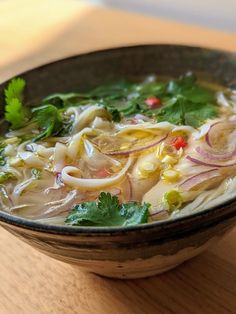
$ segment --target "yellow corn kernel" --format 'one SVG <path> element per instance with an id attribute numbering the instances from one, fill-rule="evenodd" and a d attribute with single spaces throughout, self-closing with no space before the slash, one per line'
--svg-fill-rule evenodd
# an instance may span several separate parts
<path id="1" fill-rule="evenodd" d="M 168 211 L 171 212 L 181 207 L 183 202 L 183 199 L 179 191 L 177 190 L 172 190 L 167 192 L 166 192 L 163 197 L 163 202 Z"/>
<path id="2" fill-rule="evenodd" d="M 166 169 L 162 174 L 162 176 L 163 180 L 164 180 L 170 183 L 173 183 L 179 180 L 181 176 L 180 177 L 180 173 L 176 170 L 172 169 Z"/>
<path id="3" fill-rule="evenodd" d="M 162 160 L 163 163 L 170 165 L 174 165 L 174 164 L 178 163 L 178 159 L 175 158 L 169 155 L 166 155 Z"/>
<path id="4" fill-rule="evenodd" d="M 157 147 L 156 154 L 155 155 L 157 159 L 160 159 L 162 156 L 162 152 L 164 148 L 164 143 L 162 143 Z"/>
<path id="5" fill-rule="evenodd" d="M 161 159 L 165 157 L 167 155 L 175 157 L 176 155 L 176 149 L 174 147 L 163 142 L 157 149 L 156 153 L 156 157 L 157 159 Z"/>
<path id="6" fill-rule="evenodd" d="M 14 158 L 9 158 L 8 163 L 9 165 L 15 167 L 19 167 L 24 165 L 24 162 L 21 158 L 17 157 L 12 157 Z"/>
<path id="7" fill-rule="evenodd" d="M 9 138 L 5 140 L 4 139 L 4 143 L 7 145 L 8 144 L 14 144 L 18 142 L 19 141 L 18 137 L 11 137 L 13 138 Z"/>
<path id="8" fill-rule="evenodd" d="M 156 163 L 151 162 L 147 161 L 146 161 L 144 162 L 143 162 L 139 168 L 139 173 L 141 177 L 147 177 L 152 174 L 157 170 L 158 166 L 158 164 Z"/>

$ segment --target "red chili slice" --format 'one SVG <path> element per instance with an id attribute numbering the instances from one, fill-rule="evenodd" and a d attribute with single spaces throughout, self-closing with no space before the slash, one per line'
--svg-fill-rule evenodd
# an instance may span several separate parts
<path id="1" fill-rule="evenodd" d="M 152 109 L 154 109 L 160 106 L 161 104 L 161 100 L 159 98 L 152 96 L 153 97 L 148 97 L 145 101 L 146 104 Z"/>
<path id="2" fill-rule="evenodd" d="M 176 138 L 172 140 L 171 145 L 175 147 L 178 151 L 181 148 L 183 148 L 187 146 L 187 142 L 183 137 L 179 136 L 177 137 Z"/>

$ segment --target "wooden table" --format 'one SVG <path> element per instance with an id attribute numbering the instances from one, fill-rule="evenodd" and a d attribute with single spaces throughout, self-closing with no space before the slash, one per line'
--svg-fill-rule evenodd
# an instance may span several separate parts
<path id="1" fill-rule="evenodd" d="M 236 313 L 236 229 L 226 236 L 218 245 L 202 255 L 190 261 L 170 272 L 157 277 L 142 280 L 126 281 L 107 279 L 84 273 L 68 265 L 53 260 L 34 250 L 5 231 L 0 229 L 0 314 L 91 313 L 102 314 L 125 313 L 205 313 Z M 107 47 L 141 43 L 184 43 L 218 48 L 236 51 L 236 35 L 176 23 L 164 20 L 159 20 L 108 9 L 91 7 L 78 1 L 66 0 L 35 1 L 29 0 L 6 0 L 0 2 L 0 80 L 2 81 L 22 71 L 52 60 L 86 51 Z"/>

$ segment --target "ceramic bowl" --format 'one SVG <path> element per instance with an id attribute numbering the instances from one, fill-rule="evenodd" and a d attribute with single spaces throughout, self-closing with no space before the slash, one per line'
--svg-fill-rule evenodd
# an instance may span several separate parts
<path id="1" fill-rule="evenodd" d="M 128 227 L 77 227 L 45 225 L 8 214 L 0 210 L 0 224 L 10 232 L 40 251 L 56 259 L 75 265 L 86 271 L 110 277 L 125 278 L 137 278 L 155 275 L 168 270 L 193 257 L 202 252 L 232 228 L 236 222 L 236 198 L 210 209 L 174 220 Z M 192 70 L 201 78 L 227 86 L 236 85 L 236 55 L 224 52 L 194 47 L 167 45 L 147 45 L 141 46 L 118 48 L 85 54 L 54 62 L 19 75 L 27 81 L 27 90 L 26 99 L 28 103 L 32 103 L 36 100 L 55 92 L 67 92 L 75 90 L 83 90 L 119 77 L 136 77 L 143 76 L 153 73 L 175 77 L 187 71 Z M 1 94 L 7 82 L 0 86 Z"/>

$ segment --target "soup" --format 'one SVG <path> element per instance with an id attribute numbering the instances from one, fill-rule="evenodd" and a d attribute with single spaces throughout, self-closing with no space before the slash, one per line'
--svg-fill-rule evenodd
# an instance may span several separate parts
<path id="1" fill-rule="evenodd" d="M 236 93 L 231 90 L 198 81 L 192 73 L 187 73 L 177 79 L 162 79 L 152 75 L 139 83 L 122 80 L 98 87 L 88 92 L 77 92 L 53 94 L 43 99 L 31 108 L 25 104 L 23 95 L 26 83 L 22 78 L 13 79 L 5 90 L 5 119 L 9 124 L 9 129 L 2 137 L 0 143 L 0 205 L 2 210 L 11 214 L 49 224 L 63 224 L 77 226 L 125 226 L 170 219 L 206 209 L 236 195 Z"/>

